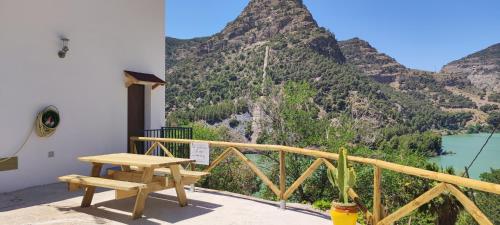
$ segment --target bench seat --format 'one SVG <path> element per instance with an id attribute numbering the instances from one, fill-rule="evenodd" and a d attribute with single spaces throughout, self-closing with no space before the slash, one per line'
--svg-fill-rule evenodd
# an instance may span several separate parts
<path id="1" fill-rule="evenodd" d="M 195 171 L 194 171 L 182 169 L 180 171 L 181 177 L 186 178 L 193 178 L 198 179 L 202 178 L 202 177 L 210 174 L 209 172 Z M 171 171 L 170 168 L 169 168 L 161 167 L 163 168 L 158 168 L 154 169 L 154 174 L 160 176 L 169 176 L 171 175 Z M 130 169 L 134 170 L 138 170 L 138 168 L 133 166 L 131 166 Z"/>
<path id="2" fill-rule="evenodd" d="M 204 176 L 208 175 L 211 173 L 199 171 L 183 170 L 182 168 L 180 171 L 181 177 L 200 178 Z M 171 171 L 170 168 L 157 168 L 153 171 L 158 175 L 163 175 L 163 176 L 167 175 L 171 175 Z"/>
<path id="3" fill-rule="evenodd" d="M 97 177 L 92 177 L 73 174 L 71 175 L 62 176 L 58 178 L 60 181 L 65 182 L 72 184 L 76 184 L 86 186 L 90 186 L 106 188 L 126 191 L 137 190 L 141 188 L 146 188 L 147 186 L 146 184 L 115 180 Z"/>

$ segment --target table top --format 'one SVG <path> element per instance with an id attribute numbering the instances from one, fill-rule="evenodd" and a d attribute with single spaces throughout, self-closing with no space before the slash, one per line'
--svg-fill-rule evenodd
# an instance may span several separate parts
<path id="1" fill-rule="evenodd" d="M 126 153 L 116 153 L 112 154 L 80 157 L 78 159 L 81 161 L 95 163 L 109 164 L 118 165 L 128 166 L 147 167 L 154 167 L 152 168 L 160 167 L 164 167 L 176 164 L 195 162 L 195 160 L 189 159 L 158 156 L 142 155 Z"/>

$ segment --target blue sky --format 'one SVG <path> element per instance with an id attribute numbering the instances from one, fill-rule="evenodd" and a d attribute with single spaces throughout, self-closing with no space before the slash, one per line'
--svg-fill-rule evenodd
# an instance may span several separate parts
<path id="1" fill-rule="evenodd" d="M 336 35 L 337 40 L 343 40 L 355 37 L 359 37 L 369 42 L 380 51 L 392 56 L 401 63 L 411 68 L 435 71 L 440 69 L 446 63 L 482 49 L 500 41 L 500 0 L 345 0 L 303 0 L 320 26 L 326 27 Z M 247 4 L 249 0 L 166 0 L 166 35 L 183 39 L 211 35 L 223 29 L 227 23 L 235 19 Z"/>

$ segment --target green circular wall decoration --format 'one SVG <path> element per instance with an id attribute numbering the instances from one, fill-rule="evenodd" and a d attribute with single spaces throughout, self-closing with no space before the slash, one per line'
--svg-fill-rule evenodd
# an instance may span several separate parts
<path id="1" fill-rule="evenodd" d="M 45 108 L 45 109 L 38 113 L 36 121 L 36 133 L 41 137 L 48 137 L 52 135 L 54 133 L 58 126 L 60 122 L 60 117 L 58 109 L 54 106 L 49 106 Z"/>

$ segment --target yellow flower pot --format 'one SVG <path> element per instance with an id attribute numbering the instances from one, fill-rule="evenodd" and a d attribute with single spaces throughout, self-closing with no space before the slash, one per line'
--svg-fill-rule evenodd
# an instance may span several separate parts
<path id="1" fill-rule="evenodd" d="M 356 225 L 358 214 L 358 209 L 356 205 L 354 204 L 347 204 L 333 203 L 330 212 L 332 220 L 334 225 Z"/>

